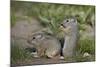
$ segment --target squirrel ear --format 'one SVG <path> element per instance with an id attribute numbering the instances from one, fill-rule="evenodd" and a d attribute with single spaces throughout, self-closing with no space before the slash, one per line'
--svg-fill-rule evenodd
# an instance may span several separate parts
<path id="1" fill-rule="evenodd" d="M 70 22 L 72 22 L 77 23 L 77 19 L 74 17 L 73 16 L 70 20 Z"/>

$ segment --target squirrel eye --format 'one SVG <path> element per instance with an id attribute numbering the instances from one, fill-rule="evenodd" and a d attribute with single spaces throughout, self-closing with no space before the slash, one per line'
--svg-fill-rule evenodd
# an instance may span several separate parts
<path id="1" fill-rule="evenodd" d="M 67 22 L 69 22 L 68 18 L 66 21 Z"/>
<path id="2" fill-rule="evenodd" d="M 31 38 L 34 39 L 35 39 L 35 37 Z"/>

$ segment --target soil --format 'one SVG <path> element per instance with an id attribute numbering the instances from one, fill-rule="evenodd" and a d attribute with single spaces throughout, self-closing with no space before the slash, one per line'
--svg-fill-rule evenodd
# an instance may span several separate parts
<path id="1" fill-rule="evenodd" d="M 11 65 L 12 67 L 21 66 L 26 66 L 37 65 L 41 65 L 54 64 L 59 64 L 66 63 L 70 63 L 83 62 L 91 62 L 95 61 L 94 58 L 94 56 L 90 57 L 84 58 L 79 59 L 77 58 L 78 59 L 73 58 L 75 59 L 70 58 L 66 60 L 62 59 L 56 59 L 44 58 L 45 57 L 41 58 L 35 58 L 27 59 L 23 61 L 21 60 L 17 61 L 17 63 Z M 80 60 L 81 60 L 81 61 L 80 62 Z"/>
<path id="2" fill-rule="evenodd" d="M 27 66 L 30 65 L 28 66 L 33 65 L 39 65 L 52 64 L 59 64 L 64 63 L 68 62 L 66 63 L 70 62 L 74 62 L 72 61 L 67 61 L 60 59 L 53 59 L 41 58 L 31 58 L 33 59 L 28 60 L 30 59 L 24 61 L 18 60 L 20 61 L 15 64 L 12 64 L 12 67 L 19 66 Z"/>

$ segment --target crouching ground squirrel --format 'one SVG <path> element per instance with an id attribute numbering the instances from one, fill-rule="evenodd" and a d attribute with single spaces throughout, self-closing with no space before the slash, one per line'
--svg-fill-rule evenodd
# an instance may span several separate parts
<path id="1" fill-rule="evenodd" d="M 28 44 L 29 43 L 35 47 L 37 49 L 37 53 L 39 57 L 46 56 L 49 58 L 51 58 L 60 57 L 61 45 L 58 40 L 54 37 L 43 33 L 36 33 L 32 35 L 31 35 L 28 40 Z"/>

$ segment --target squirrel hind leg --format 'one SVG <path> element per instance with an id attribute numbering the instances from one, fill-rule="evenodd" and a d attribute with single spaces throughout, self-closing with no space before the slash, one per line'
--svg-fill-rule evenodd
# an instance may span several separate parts
<path id="1" fill-rule="evenodd" d="M 50 54 L 49 52 L 47 55 L 48 58 L 55 59 L 60 59 L 60 52 L 58 51 L 54 51 Z"/>

